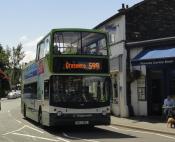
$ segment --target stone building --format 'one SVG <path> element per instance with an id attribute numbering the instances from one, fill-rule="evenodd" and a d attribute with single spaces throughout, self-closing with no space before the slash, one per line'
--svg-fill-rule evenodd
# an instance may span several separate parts
<path id="1" fill-rule="evenodd" d="M 175 0 L 145 0 L 131 7 L 126 6 L 123 4 L 121 9 L 114 15 L 101 23 L 94 28 L 99 29 L 106 31 L 109 35 L 109 39 L 111 54 L 110 58 L 111 73 L 113 88 L 112 102 L 111 106 L 113 114 L 117 116 L 126 117 L 133 115 L 145 116 L 150 115 L 161 115 L 162 111 L 162 106 L 164 98 L 168 95 L 175 96 L 175 25 Z"/>

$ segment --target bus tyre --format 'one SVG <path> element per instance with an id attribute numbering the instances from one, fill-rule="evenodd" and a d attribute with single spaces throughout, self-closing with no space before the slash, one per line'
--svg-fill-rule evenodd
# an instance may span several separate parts
<path id="1" fill-rule="evenodd" d="M 39 109 L 38 116 L 38 124 L 41 125 L 42 125 L 42 113 L 41 109 Z"/>
<path id="2" fill-rule="evenodd" d="M 26 118 L 26 105 L 24 103 L 23 114 L 24 118 Z"/>

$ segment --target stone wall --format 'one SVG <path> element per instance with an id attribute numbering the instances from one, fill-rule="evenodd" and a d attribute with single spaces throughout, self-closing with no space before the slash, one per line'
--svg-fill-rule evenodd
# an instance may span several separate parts
<path id="1" fill-rule="evenodd" d="M 175 0 L 145 0 L 145 1 L 132 7 L 127 10 L 126 11 L 126 40 L 129 42 L 145 40 L 174 36 L 175 36 Z"/>

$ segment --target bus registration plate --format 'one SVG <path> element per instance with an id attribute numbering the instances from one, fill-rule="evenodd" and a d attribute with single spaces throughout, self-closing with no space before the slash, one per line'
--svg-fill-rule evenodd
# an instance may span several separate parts
<path id="1" fill-rule="evenodd" d="M 89 121 L 75 121 L 75 125 L 85 125 L 89 124 Z"/>

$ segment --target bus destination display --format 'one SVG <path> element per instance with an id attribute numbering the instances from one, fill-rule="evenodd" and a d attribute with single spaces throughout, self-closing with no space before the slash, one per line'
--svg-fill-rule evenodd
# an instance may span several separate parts
<path id="1" fill-rule="evenodd" d="M 54 58 L 54 64 L 53 68 L 54 72 L 59 73 L 64 73 L 68 72 L 73 73 L 81 73 L 79 72 L 84 73 L 108 73 L 108 63 L 106 59 L 98 59 L 94 58 L 96 59 L 78 58 Z"/>
<path id="2" fill-rule="evenodd" d="M 80 63 L 74 63 L 66 62 L 65 65 L 65 69 L 77 69 L 92 70 L 97 70 L 97 71 L 101 69 L 101 64 L 98 62 L 94 62 Z"/>

